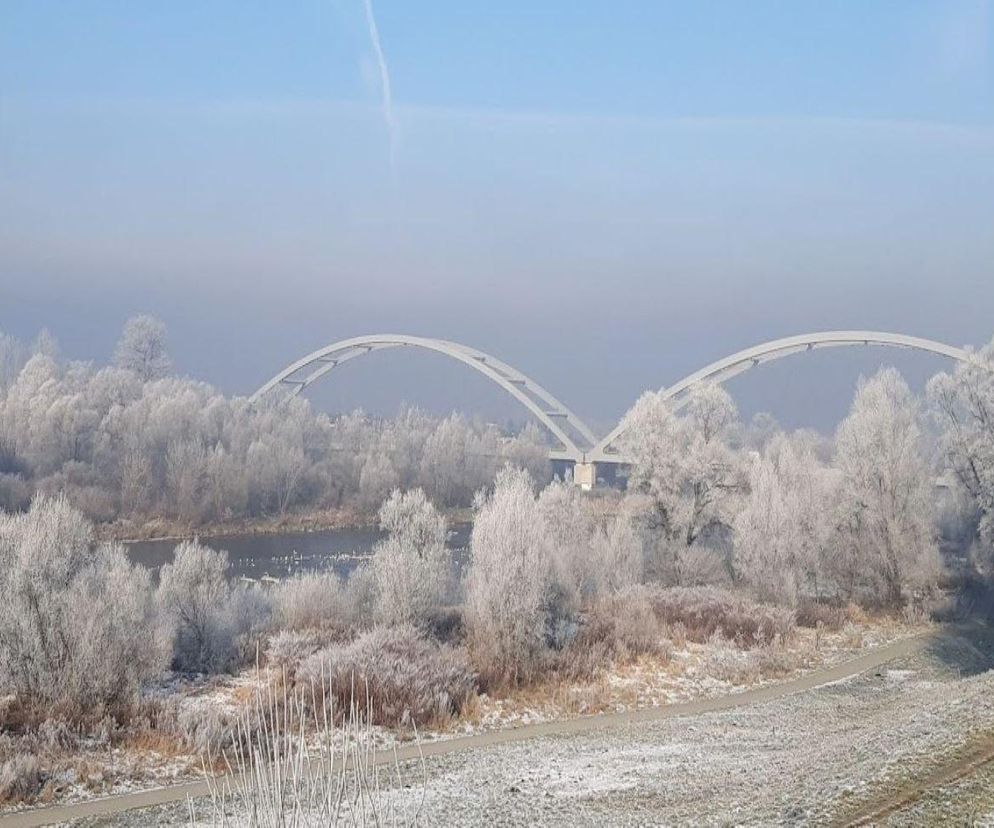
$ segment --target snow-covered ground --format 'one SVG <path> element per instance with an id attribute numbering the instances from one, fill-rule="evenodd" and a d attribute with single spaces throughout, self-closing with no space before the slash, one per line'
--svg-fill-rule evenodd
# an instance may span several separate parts
<path id="1" fill-rule="evenodd" d="M 470 825 L 630 825 L 663 824 L 716 825 L 828 824 L 845 820 L 874 798 L 912 780 L 968 740 L 994 730 L 994 674 L 986 672 L 991 665 L 989 632 L 982 641 L 972 634 L 943 634 L 923 652 L 844 681 L 765 703 L 722 712 L 625 725 L 597 731 L 554 735 L 428 759 L 421 824 Z M 956 808 L 949 804 L 957 791 L 943 791 L 919 801 L 918 810 L 892 815 L 893 824 L 948 824 Z M 97 825 L 179 824 L 185 820 L 186 808 L 178 805 L 86 824 Z M 990 770 L 972 786 L 969 806 L 976 817 L 994 812 Z M 423 793 L 416 787 L 396 794 L 419 800 Z"/>
<path id="2" fill-rule="evenodd" d="M 728 694 L 790 678 L 848 659 L 858 652 L 921 631 L 897 622 L 875 622 L 848 626 L 835 634 L 798 628 L 788 645 L 773 652 L 762 648 L 743 651 L 730 644 L 713 641 L 703 645 L 685 641 L 667 657 L 648 656 L 620 666 L 586 683 L 548 685 L 516 691 L 502 697 L 481 696 L 472 710 L 444 730 L 420 733 L 423 742 L 600 712 L 618 712 Z M 73 757 L 45 797 L 50 802 L 75 802 L 98 795 L 115 794 L 202 778 L 201 754 L 181 748 L 175 740 L 158 743 L 140 739 L 124 746 L 112 747 L 98 741 L 85 743 L 78 756 Z M 232 677 L 192 680 L 173 676 L 148 692 L 150 699 L 171 704 L 178 722 L 193 722 L 208 737 L 212 728 L 229 724 L 253 695 L 260 678 L 253 669 Z M 372 728 L 376 747 L 388 747 L 411 736 L 382 728 Z"/>
<path id="3" fill-rule="evenodd" d="M 713 641 L 705 643 L 684 642 L 666 657 L 648 656 L 620 665 L 590 681 L 532 687 L 497 698 L 481 695 L 473 715 L 455 724 L 462 732 L 476 732 L 605 712 L 620 712 L 730 694 L 792 678 L 835 664 L 860 652 L 922 631 L 924 627 L 907 625 L 890 619 L 847 625 L 841 631 L 829 632 L 798 628 L 783 647 L 742 650 L 727 642 Z"/>

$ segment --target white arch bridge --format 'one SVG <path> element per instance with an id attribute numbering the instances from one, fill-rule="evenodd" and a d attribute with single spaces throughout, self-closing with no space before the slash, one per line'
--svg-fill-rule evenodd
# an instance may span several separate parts
<path id="1" fill-rule="evenodd" d="M 550 450 L 550 458 L 576 463 L 577 479 L 594 480 L 595 464 L 617 464 L 626 462 L 616 445 L 624 430 L 622 423 L 601 439 L 569 408 L 531 378 L 491 355 L 461 344 L 443 340 L 398 334 L 379 334 L 342 340 L 308 354 L 290 365 L 263 385 L 252 397 L 253 402 L 281 387 L 294 396 L 347 362 L 376 350 L 400 347 L 414 347 L 438 353 L 456 360 L 481 373 L 521 403 L 548 431 L 558 444 Z M 743 350 L 710 364 L 661 391 L 676 411 L 687 402 L 689 390 L 698 383 L 720 383 L 762 363 L 821 348 L 845 346 L 881 346 L 924 351 L 962 362 L 972 359 L 970 351 L 924 338 L 878 331 L 831 331 L 806 334 L 774 340 Z"/>

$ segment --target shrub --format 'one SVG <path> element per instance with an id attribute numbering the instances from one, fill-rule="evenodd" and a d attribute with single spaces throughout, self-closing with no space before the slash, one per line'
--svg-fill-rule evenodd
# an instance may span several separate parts
<path id="1" fill-rule="evenodd" d="M 55 710 L 70 718 L 102 716 L 105 708 L 122 709 L 135 703 L 141 683 L 163 670 L 167 656 L 167 641 L 155 605 L 148 571 L 131 564 L 120 546 L 92 546 L 92 525 L 62 497 L 51 499 L 38 497 L 26 514 L 13 517 L 0 515 L 0 667 L 0 690 L 17 694 L 26 702 Z"/>
<path id="2" fill-rule="evenodd" d="M 36 756 L 23 754 L 12 757 L 0 764 L 0 804 L 16 804 L 34 799 L 40 791 L 42 783 L 41 764 Z"/>
<path id="3" fill-rule="evenodd" d="M 655 614 L 666 625 L 681 624 L 689 641 L 706 642 L 715 632 L 744 646 L 775 641 L 785 641 L 794 627 L 794 615 L 790 610 L 757 603 L 730 591 L 713 587 L 676 587 L 651 591 L 651 598 Z"/>
<path id="4" fill-rule="evenodd" d="M 238 584 L 231 589 L 223 609 L 223 624 L 228 630 L 232 639 L 233 667 L 253 663 L 256 659 L 260 648 L 271 625 L 273 609 L 271 596 L 265 589 L 256 584 Z"/>
<path id="5" fill-rule="evenodd" d="M 643 586 L 633 586 L 601 599 L 587 617 L 581 641 L 604 641 L 608 646 L 609 652 L 616 658 L 624 660 L 647 654 L 668 655 L 670 644 L 654 611 L 649 589 Z"/>
<path id="6" fill-rule="evenodd" d="M 457 642 L 463 640 L 465 635 L 463 609 L 458 606 L 438 607 L 431 614 L 428 621 L 428 633 L 434 638 L 442 642 Z"/>
<path id="7" fill-rule="evenodd" d="M 796 613 L 797 626 L 814 629 L 820 627 L 827 630 L 836 631 L 840 629 L 848 618 L 844 608 L 806 598 L 799 603 Z"/>
<path id="8" fill-rule="evenodd" d="M 218 752 L 230 748 L 237 742 L 237 712 L 217 705 L 204 704 L 193 706 L 184 706 L 175 711 L 175 734 L 188 749 L 200 755 Z"/>
<path id="9" fill-rule="evenodd" d="M 692 546 L 680 551 L 679 558 L 682 583 L 687 586 L 706 586 L 727 584 L 730 580 L 725 563 L 718 551 L 706 546 Z"/>
<path id="10" fill-rule="evenodd" d="M 268 663 L 285 671 L 288 676 L 292 677 L 296 672 L 301 662 L 319 650 L 322 643 L 320 636 L 313 631 L 283 630 L 270 637 L 266 651 L 266 659 Z"/>
<path id="11" fill-rule="evenodd" d="M 555 660 L 556 668 L 560 678 L 568 680 L 588 680 L 600 669 L 617 661 L 623 661 L 650 654 L 668 661 L 673 645 L 664 635 L 662 627 L 653 610 L 648 589 L 642 586 L 634 586 L 603 597 L 585 614 L 577 635 Z"/>
<path id="12" fill-rule="evenodd" d="M 376 627 L 349 644 L 327 647 L 305 660 L 298 670 L 296 681 L 306 694 L 310 685 L 319 688 L 324 696 L 331 696 L 336 708 L 344 712 L 355 698 L 366 698 L 372 723 L 387 725 L 429 724 L 445 720 L 460 711 L 475 690 L 475 677 L 463 652 L 447 645 L 440 645 L 429 640 L 411 624 L 392 627 Z"/>
<path id="13" fill-rule="evenodd" d="M 372 566 L 368 563 L 362 563 L 351 572 L 345 584 L 345 591 L 347 615 L 351 622 L 351 626 L 356 629 L 368 629 L 374 624 L 375 616 L 375 608 L 378 595 L 375 576 Z"/>
<path id="14" fill-rule="evenodd" d="M 173 563 L 165 565 L 161 570 L 158 597 L 159 604 L 173 623 L 173 665 L 180 671 L 213 673 L 226 671 L 253 659 L 256 645 L 269 622 L 271 611 L 269 599 L 257 586 L 232 588 L 226 577 L 228 565 L 227 553 L 207 548 L 195 541 L 181 543 L 176 549 Z"/>
<path id="15" fill-rule="evenodd" d="M 594 554 L 601 562 L 604 574 L 603 581 L 605 589 L 619 590 L 640 582 L 644 574 L 644 554 L 643 545 L 628 514 L 621 514 L 610 523 L 606 531 L 600 531 L 593 539 L 595 549 Z"/>
<path id="16" fill-rule="evenodd" d="M 283 630 L 329 630 L 338 633 L 346 630 L 350 627 L 349 609 L 341 580 L 333 571 L 296 576 L 276 585 L 272 593 L 274 613 L 273 620 L 276 627 Z"/>
<path id="17" fill-rule="evenodd" d="M 604 559 L 602 545 L 593 543 L 593 528 L 591 514 L 579 488 L 568 482 L 554 481 L 539 494 L 537 501 L 539 517 L 544 532 L 552 567 L 551 577 L 555 585 L 558 616 L 570 615 L 583 603 L 595 598 L 603 590 Z"/>

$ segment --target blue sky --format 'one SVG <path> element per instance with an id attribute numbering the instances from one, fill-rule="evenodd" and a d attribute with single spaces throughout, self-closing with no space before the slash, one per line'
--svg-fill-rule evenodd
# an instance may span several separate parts
<path id="1" fill-rule="evenodd" d="M 994 7 L 992 1 L 890 2 L 415 3 L 374 0 L 373 8 L 393 93 L 394 130 L 385 121 L 379 71 L 361 0 L 327 2 L 133 2 L 0 0 L 0 328 L 25 336 L 47 323 L 73 356 L 104 359 L 125 316 L 146 309 L 168 321 L 179 367 L 233 392 L 248 392 L 284 362 L 333 339 L 387 329 L 459 339 L 491 351 L 532 374 L 592 421 L 608 425 L 644 387 L 662 385 L 736 348 L 805 329 L 877 327 L 978 345 L 994 334 Z M 323 393 L 322 405 L 392 408 L 403 398 L 441 410 L 464 404 L 496 411 L 497 397 L 437 359 L 378 355 Z M 745 409 L 770 408 L 791 424 L 826 424 L 844 411 L 855 376 L 892 357 L 878 352 L 817 358 L 817 372 L 783 362 L 730 384 Z M 903 356 L 897 363 L 917 379 L 942 364 Z"/>

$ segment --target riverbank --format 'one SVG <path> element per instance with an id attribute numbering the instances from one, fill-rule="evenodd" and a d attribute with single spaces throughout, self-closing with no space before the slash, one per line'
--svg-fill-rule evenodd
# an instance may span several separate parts
<path id="1" fill-rule="evenodd" d="M 350 530 L 373 529 L 379 525 L 377 515 L 350 508 L 317 510 L 267 517 L 242 519 L 209 524 L 195 525 L 164 517 L 156 517 L 143 520 L 122 519 L 95 525 L 95 534 L 98 541 L 128 543 L 144 541 L 174 540 L 178 542 L 195 537 L 204 538 L 239 535 L 269 535 L 318 532 L 333 530 Z M 469 507 L 441 510 L 449 525 L 463 524 L 472 522 L 472 511 Z"/>
<path id="2" fill-rule="evenodd" d="M 700 645 L 687 641 L 674 651 L 611 664 L 589 681 L 553 682 L 479 697 L 460 715 L 420 735 L 424 744 L 498 732 L 529 725 L 575 720 L 593 714 L 622 714 L 663 708 L 672 704 L 733 696 L 797 680 L 908 638 L 922 636 L 928 627 L 908 624 L 893 618 L 862 618 L 837 631 L 797 629 L 782 646 L 742 650 L 716 638 Z M 174 675 L 145 690 L 141 713 L 128 726 L 86 738 L 51 728 L 28 737 L 22 746 L 38 757 L 25 782 L 23 799 L 7 791 L 8 808 L 19 811 L 26 805 L 71 803 L 201 779 L 204 750 L 225 743 L 246 705 L 251 704 L 257 687 L 274 681 L 276 667 L 244 670 L 235 675 L 197 678 Z M 411 737 L 410 730 L 375 727 L 373 740 L 378 748 L 388 748 Z"/>

